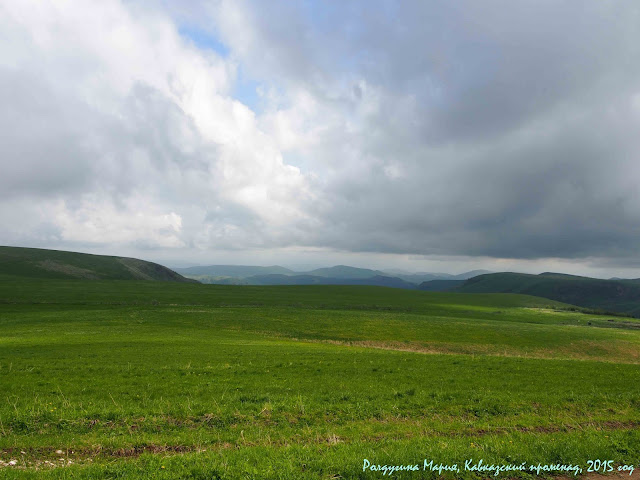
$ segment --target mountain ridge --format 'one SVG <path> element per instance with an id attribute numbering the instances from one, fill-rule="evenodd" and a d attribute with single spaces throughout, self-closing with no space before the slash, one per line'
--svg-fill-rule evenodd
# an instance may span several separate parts
<path id="1" fill-rule="evenodd" d="M 204 283 L 219 284 L 248 284 L 260 285 L 265 279 L 261 277 L 269 275 L 282 275 L 290 277 L 290 279 L 274 278 L 265 281 L 274 281 L 278 284 L 297 284 L 303 282 L 302 284 L 310 284 L 311 279 L 303 278 L 309 276 L 328 279 L 321 282 L 317 280 L 315 284 L 365 284 L 378 285 L 379 278 L 368 283 L 360 281 L 362 280 L 383 277 L 397 280 L 386 280 L 382 283 L 403 285 L 399 288 L 417 288 L 423 281 L 438 280 L 465 280 L 475 275 L 490 272 L 486 270 L 475 270 L 455 275 L 450 274 L 422 272 L 418 273 L 398 273 L 394 274 L 390 271 L 379 270 L 341 265 L 320 268 L 304 271 L 297 271 L 277 265 L 269 266 L 233 265 L 211 265 L 180 268 L 174 268 L 176 272 Z M 348 279 L 353 283 L 344 283 Z"/>

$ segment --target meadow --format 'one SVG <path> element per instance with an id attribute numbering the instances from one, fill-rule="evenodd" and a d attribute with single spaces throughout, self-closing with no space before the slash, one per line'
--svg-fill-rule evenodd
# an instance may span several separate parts
<path id="1" fill-rule="evenodd" d="M 25 278 L 3 275 L 0 284 L 0 477 L 9 479 L 124 478 L 259 479 L 486 478 L 490 475 L 462 469 L 458 472 L 422 470 L 423 460 L 462 467 L 466 459 L 489 463 L 578 464 L 586 475 L 589 459 L 611 460 L 614 466 L 640 464 L 640 323 L 630 318 L 585 314 L 558 302 L 524 295 L 436 293 L 361 286 L 228 286 L 135 281 L 95 281 Z M 420 465 L 421 471 L 402 471 L 389 475 L 363 468 L 365 458 L 373 465 Z M 513 471 L 499 478 L 545 476 Z"/>

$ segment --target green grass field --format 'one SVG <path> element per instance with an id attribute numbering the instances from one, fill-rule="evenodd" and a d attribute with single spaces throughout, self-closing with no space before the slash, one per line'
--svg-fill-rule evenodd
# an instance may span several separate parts
<path id="1" fill-rule="evenodd" d="M 587 461 L 597 459 L 638 466 L 640 456 L 640 323 L 628 318 L 585 315 L 551 300 L 517 295 L 453 294 L 347 286 L 247 287 L 150 282 L 58 280 L 5 276 L 0 276 L 0 461 L 0 478 L 75 478 L 308 479 L 438 478 L 438 472 L 422 471 L 423 459 L 461 467 L 460 473 L 442 472 L 444 478 L 485 478 L 490 475 L 463 470 L 465 459 L 489 463 L 579 464 L 587 475 Z M 420 464 L 419 472 L 398 472 L 391 476 L 363 469 L 364 459 L 379 465 Z M 533 477 L 526 473 L 502 473 L 498 478 Z"/>

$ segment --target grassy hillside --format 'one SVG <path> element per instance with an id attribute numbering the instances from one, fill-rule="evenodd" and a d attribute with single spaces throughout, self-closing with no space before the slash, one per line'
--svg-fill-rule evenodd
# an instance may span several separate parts
<path id="1" fill-rule="evenodd" d="M 24 277 L 32 277 L 52 279 L 68 279 L 72 278 L 86 280 L 141 280 L 183 282 L 193 282 L 165 267 L 154 263 L 132 258 L 96 255 L 62 251 L 30 248 L 12 247 L 2 246 L 0 250 L 0 274 Z"/>
<path id="2" fill-rule="evenodd" d="M 545 273 L 538 275 L 534 275 L 515 273 L 497 273 L 474 277 L 468 280 L 461 286 L 456 288 L 456 291 L 467 293 L 519 293 L 547 298 L 579 306 L 640 316 L 640 283 L 636 280 L 606 280 L 553 273 Z"/>
<path id="3" fill-rule="evenodd" d="M 557 302 L 525 295 L 437 293 L 364 286 L 284 286 L 246 287 L 135 281 L 54 280 L 0 275 L 0 456 L 0 477 L 11 479 L 115 478 L 276 479 L 382 478 L 381 472 L 363 471 L 363 458 L 380 465 L 420 464 L 426 459 L 462 467 L 466 459 L 508 463 L 577 463 L 585 474 L 590 458 L 612 459 L 618 464 L 636 463 L 640 455 L 640 323 L 628 318 L 585 315 Z M 395 474 L 397 478 L 439 478 L 437 470 Z M 486 474 L 462 470 L 444 478 L 487 478 Z"/>

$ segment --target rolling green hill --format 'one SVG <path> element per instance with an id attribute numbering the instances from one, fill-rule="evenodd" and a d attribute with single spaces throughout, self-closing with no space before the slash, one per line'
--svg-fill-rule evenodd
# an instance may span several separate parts
<path id="1" fill-rule="evenodd" d="M 161 265 L 133 258 L 96 255 L 72 252 L 42 249 L 1 246 L 0 251 L 0 274 L 22 277 L 29 277 L 55 279 L 112 280 L 142 280 L 180 282 L 194 282 Z"/>
<path id="2" fill-rule="evenodd" d="M 537 275 L 514 273 L 495 273 L 475 277 L 468 280 L 462 285 L 456 288 L 455 291 L 467 293 L 519 293 L 541 297 L 588 308 L 640 316 L 640 283 L 636 280 L 607 280 L 554 273 L 544 273 Z"/>

